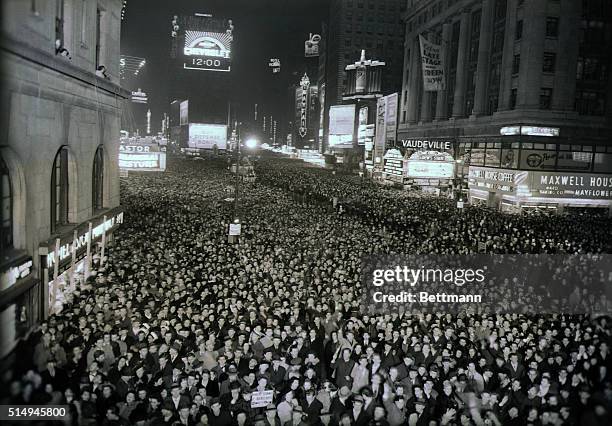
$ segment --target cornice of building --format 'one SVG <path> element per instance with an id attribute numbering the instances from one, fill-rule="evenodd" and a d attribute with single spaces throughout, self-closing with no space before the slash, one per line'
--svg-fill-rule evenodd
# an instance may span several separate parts
<path id="1" fill-rule="evenodd" d="M 131 96 L 129 91 L 110 81 L 96 76 L 94 72 L 91 72 L 78 67 L 65 58 L 56 56 L 42 50 L 23 41 L 19 40 L 4 32 L 0 33 L 0 50 L 1 50 L 30 62 L 51 70 L 84 83 L 95 87 L 99 90 L 124 99 L 128 99 Z"/>

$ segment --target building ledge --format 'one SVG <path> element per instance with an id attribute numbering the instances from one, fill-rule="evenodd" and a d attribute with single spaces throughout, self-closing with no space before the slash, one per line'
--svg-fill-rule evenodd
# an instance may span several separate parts
<path id="1" fill-rule="evenodd" d="M 130 92 L 116 84 L 107 80 L 98 77 L 93 73 L 76 66 L 65 58 L 52 55 L 23 41 L 14 38 L 4 32 L 0 33 L 0 49 L 31 62 L 52 70 L 69 77 L 95 87 L 100 90 L 127 100 L 130 96 Z"/>
<path id="2" fill-rule="evenodd" d="M 13 264 L 28 259 L 29 255 L 26 250 L 12 249 L 4 250 L 3 251 L 0 257 L 0 272 L 4 272 L 7 269 Z"/>

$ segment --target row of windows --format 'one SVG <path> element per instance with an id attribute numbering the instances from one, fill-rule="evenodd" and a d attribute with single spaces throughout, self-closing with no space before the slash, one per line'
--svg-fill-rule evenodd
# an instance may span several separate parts
<path id="1" fill-rule="evenodd" d="M 542 139 L 538 137 L 525 137 L 521 140 L 516 140 L 512 142 L 505 140 L 506 136 L 501 136 L 492 141 L 489 139 L 480 141 L 468 142 L 460 142 L 459 149 L 464 151 L 476 148 L 508 148 L 528 150 L 566 151 L 576 153 L 612 153 L 612 145 L 587 145 L 575 144 L 553 143 L 529 142 L 535 138 Z"/>
<path id="2" fill-rule="evenodd" d="M 577 61 L 576 78 L 578 80 L 607 81 L 608 77 L 608 65 L 604 62 L 603 58 L 597 57 L 586 57 L 580 56 Z M 556 68 L 556 61 L 557 55 L 553 52 L 544 52 L 543 57 L 543 64 L 542 71 L 545 73 L 554 73 Z M 512 68 L 512 74 L 515 75 L 519 73 L 520 69 L 520 54 L 515 54 L 513 57 Z"/>
<path id="3" fill-rule="evenodd" d="M 557 38 L 559 34 L 559 17 L 552 17 L 548 16 L 550 17 L 546 17 L 546 37 L 551 38 Z M 517 20 L 515 28 L 515 41 L 521 40 L 523 35 L 523 20 Z"/>
<path id="4" fill-rule="evenodd" d="M 510 169 L 529 170 L 565 170 L 569 172 L 583 172 L 612 173 L 612 153 L 605 153 L 600 150 L 592 153 L 592 146 L 584 146 L 591 149 L 591 152 L 580 150 L 581 146 L 571 145 L 573 149 L 560 149 L 569 147 L 570 145 L 561 145 L 526 142 L 486 142 L 462 142 L 459 147 L 458 158 L 462 159 L 468 164 L 474 166 L 485 166 Z M 605 147 L 597 146 L 597 148 L 602 148 L 605 152 Z"/>
<path id="5" fill-rule="evenodd" d="M 62 147 L 57 153 L 54 159 L 50 183 L 50 227 L 53 234 L 59 227 L 69 223 L 69 204 L 70 200 L 69 193 L 71 183 L 69 176 L 69 153 L 67 147 Z M 0 250 L 5 250 L 13 248 L 14 218 L 14 193 L 9 169 L 4 159 L 0 156 Z M 103 147 L 98 147 L 95 153 L 92 170 L 92 207 L 94 212 L 103 208 L 104 164 Z"/>
<path id="6" fill-rule="evenodd" d="M 552 88 L 541 88 L 540 91 L 539 109 L 546 110 L 551 109 L 552 105 Z M 516 88 L 511 89 L 510 104 L 510 109 L 515 109 L 517 104 L 518 92 Z"/>
<path id="7" fill-rule="evenodd" d="M 581 115 L 601 116 L 605 114 L 606 104 L 606 94 L 602 92 L 584 90 L 580 90 L 576 92 L 574 109 Z M 552 100 L 553 88 L 540 88 L 540 97 L 539 108 L 543 110 L 551 109 L 552 105 Z M 511 110 L 516 108 L 517 98 L 517 88 L 511 90 L 510 106 Z"/>

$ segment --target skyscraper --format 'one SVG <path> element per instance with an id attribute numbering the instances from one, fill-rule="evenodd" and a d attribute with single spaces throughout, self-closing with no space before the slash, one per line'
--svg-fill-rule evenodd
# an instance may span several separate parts
<path id="1" fill-rule="evenodd" d="M 342 96 L 347 83 L 345 67 L 360 59 L 361 51 L 365 49 L 367 59 L 375 59 L 387 63 L 383 72 L 382 88 L 384 95 L 401 90 L 401 81 L 403 62 L 403 46 L 404 30 L 401 17 L 406 5 L 406 0 L 331 0 L 328 21 L 324 29 L 319 80 L 319 86 L 324 98 L 325 135 L 327 135 L 327 117 L 330 106 L 342 103 Z"/>

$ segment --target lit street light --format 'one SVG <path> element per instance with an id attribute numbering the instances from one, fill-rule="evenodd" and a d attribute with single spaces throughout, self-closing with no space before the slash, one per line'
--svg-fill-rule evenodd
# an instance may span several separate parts
<path id="1" fill-rule="evenodd" d="M 258 141 L 254 138 L 249 138 L 245 143 L 246 148 L 251 149 L 255 149 L 258 145 Z"/>

